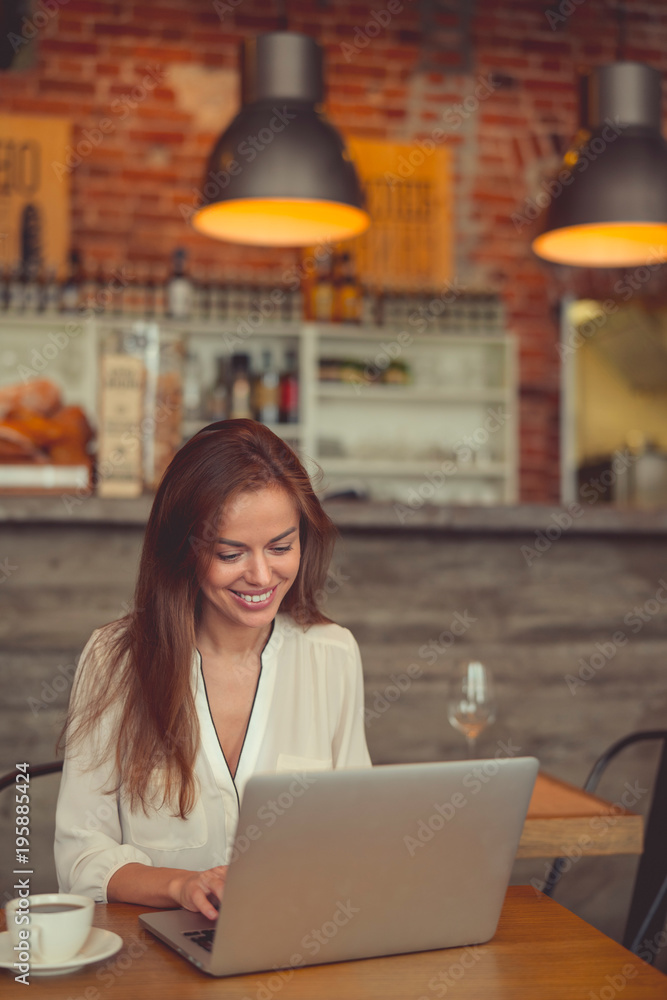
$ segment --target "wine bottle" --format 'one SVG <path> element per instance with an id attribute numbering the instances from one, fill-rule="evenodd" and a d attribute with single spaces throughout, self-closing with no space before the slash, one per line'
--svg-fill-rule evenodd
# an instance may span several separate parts
<path id="1" fill-rule="evenodd" d="M 172 255 L 172 271 L 166 286 L 167 314 L 172 319 L 186 319 L 192 315 L 193 307 L 193 284 L 187 272 L 186 264 L 187 252 L 184 248 L 176 248 Z"/>
<path id="2" fill-rule="evenodd" d="M 340 322 L 357 323 L 361 322 L 361 312 L 362 308 L 361 291 L 354 272 L 354 266 L 351 254 L 347 252 L 341 255 L 339 265 L 336 287 L 334 318 Z"/>
<path id="3" fill-rule="evenodd" d="M 61 312 L 76 312 L 80 305 L 81 281 L 83 273 L 81 263 L 80 252 L 76 249 L 72 249 L 69 254 L 68 268 L 64 279 L 60 287 L 60 296 L 59 307 Z"/>
<path id="4" fill-rule="evenodd" d="M 23 283 L 21 307 L 23 312 L 30 313 L 38 312 L 39 306 L 39 264 L 37 260 L 33 259 L 25 262 L 22 269 L 22 283 Z"/>
<path id="5" fill-rule="evenodd" d="M 229 395 L 228 388 L 227 358 L 223 356 L 216 357 L 217 372 L 216 379 L 207 396 L 206 401 L 206 415 L 209 420 L 213 421 L 217 421 L 226 419 L 228 415 L 228 399 Z"/>
<path id="6" fill-rule="evenodd" d="M 314 306 L 313 311 L 315 320 L 321 322 L 329 322 L 333 321 L 334 299 L 334 288 L 331 256 L 327 256 L 318 262 L 316 279 L 313 292 Z"/>
<path id="7" fill-rule="evenodd" d="M 11 273 L 9 267 L 6 263 L 0 270 L 0 311 L 7 312 L 9 308 L 10 298 Z"/>
<path id="8" fill-rule="evenodd" d="M 23 312 L 23 293 L 24 289 L 23 274 L 23 267 L 18 263 L 12 270 L 9 282 L 8 311 L 15 314 Z"/>
<path id="9" fill-rule="evenodd" d="M 287 350 L 285 354 L 285 367 L 280 377 L 279 388 L 279 411 L 280 421 L 284 423 L 298 423 L 299 393 L 299 384 L 297 372 L 297 356 L 295 350 Z"/>
<path id="10" fill-rule="evenodd" d="M 255 380 L 253 390 L 253 407 L 255 419 L 266 424 L 275 423 L 279 420 L 279 376 L 273 365 L 273 357 L 271 349 L 267 349 L 262 352 L 262 361 L 261 370 Z"/>
<path id="11" fill-rule="evenodd" d="M 249 376 L 249 355 L 244 353 L 239 353 L 232 356 L 232 370 L 229 395 L 229 415 L 230 419 L 241 418 L 248 418 L 252 416 L 251 407 L 251 388 Z"/>

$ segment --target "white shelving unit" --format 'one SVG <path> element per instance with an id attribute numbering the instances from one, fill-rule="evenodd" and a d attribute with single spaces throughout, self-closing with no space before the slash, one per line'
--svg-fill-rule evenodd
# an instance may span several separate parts
<path id="1" fill-rule="evenodd" d="M 336 326 L 314 326 L 306 331 L 317 343 L 318 356 L 365 361 L 363 373 L 369 382 L 354 385 L 318 383 L 316 391 L 316 458 L 324 470 L 330 492 L 354 490 L 374 498 L 398 502 L 414 508 L 427 503 L 515 503 L 517 498 L 517 402 L 515 340 L 505 334 L 408 334 L 409 326 L 358 329 Z M 413 379 L 409 385 L 385 384 L 378 377 L 389 358 L 408 364 Z"/>
<path id="2" fill-rule="evenodd" d="M 517 502 L 517 411 L 516 340 L 508 333 L 406 333 L 408 326 L 369 327 L 268 320 L 252 329 L 241 319 L 223 322 L 159 320 L 161 334 L 187 338 L 188 347 L 199 359 L 203 394 L 214 383 L 217 357 L 244 351 L 250 355 L 252 368 L 257 369 L 263 350 L 271 349 L 277 368 L 282 368 L 286 349 L 297 351 L 300 386 L 299 423 L 273 425 L 272 429 L 296 447 L 309 469 L 322 468 L 324 495 L 349 492 L 417 507 L 426 504 L 511 504 Z M 39 374 L 61 383 L 67 402 L 83 404 L 91 415 L 96 412 L 97 343 L 110 329 L 129 328 L 142 317 L 106 316 L 84 322 L 75 316 L 4 317 L 0 329 L 0 379 L 3 384 L 20 380 L 19 366 L 35 367 L 33 349 L 50 355 Z M 319 358 L 356 361 L 362 381 L 353 384 L 318 381 Z M 411 384 L 387 384 L 379 380 L 388 358 L 407 364 L 411 374 Z M 208 421 L 187 421 L 183 432 L 187 438 Z"/>

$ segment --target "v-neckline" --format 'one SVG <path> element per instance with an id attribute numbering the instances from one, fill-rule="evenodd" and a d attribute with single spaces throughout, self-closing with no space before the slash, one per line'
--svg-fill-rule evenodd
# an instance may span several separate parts
<path id="1" fill-rule="evenodd" d="M 219 747 L 220 752 L 236 793 L 237 801 L 240 805 L 236 780 L 241 762 L 249 730 L 252 723 L 254 710 L 263 672 L 264 662 L 264 656 L 275 634 L 276 618 L 271 624 L 271 630 L 260 653 L 260 667 L 255 686 L 253 698 L 235 768 L 233 773 L 223 748 L 212 713 L 203 670 L 203 660 L 200 650 L 196 649 L 199 659 L 199 669 L 209 714 L 209 719 Z"/>

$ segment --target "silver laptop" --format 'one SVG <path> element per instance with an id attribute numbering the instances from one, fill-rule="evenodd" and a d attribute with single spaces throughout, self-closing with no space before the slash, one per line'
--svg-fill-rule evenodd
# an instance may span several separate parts
<path id="1" fill-rule="evenodd" d="M 495 933 L 539 763 L 532 757 L 453 762 L 378 766 L 369 769 L 254 775 L 245 787 L 233 857 L 216 921 L 182 909 L 140 915 L 141 924 L 201 969 L 215 977 L 483 943 Z"/>

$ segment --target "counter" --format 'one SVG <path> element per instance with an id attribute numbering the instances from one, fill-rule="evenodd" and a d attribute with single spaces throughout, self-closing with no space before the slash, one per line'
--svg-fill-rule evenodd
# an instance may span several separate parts
<path id="1" fill-rule="evenodd" d="M 667 508 L 643 511 L 605 505 L 592 506 L 571 504 L 567 507 L 532 505 L 481 507 L 469 506 L 424 506 L 414 509 L 398 504 L 369 501 L 352 501 L 334 500 L 325 503 L 325 508 L 337 525 L 343 530 L 386 531 L 435 531 L 482 534 L 535 534 L 542 532 L 551 542 L 565 531 L 569 534 L 614 535 L 667 535 Z M 59 523 L 67 524 L 90 523 L 140 526 L 146 524 L 154 496 L 147 494 L 135 499 L 105 499 L 93 496 L 80 500 L 73 495 L 32 495 L 0 495 L 0 522 Z"/>

